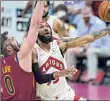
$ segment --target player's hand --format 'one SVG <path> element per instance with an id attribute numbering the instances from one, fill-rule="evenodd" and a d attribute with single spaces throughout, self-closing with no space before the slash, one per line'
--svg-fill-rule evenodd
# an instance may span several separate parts
<path id="1" fill-rule="evenodd" d="M 77 70 L 74 65 L 73 66 L 66 69 L 68 72 L 68 76 L 70 76 L 76 73 L 77 71 Z"/>
<path id="2" fill-rule="evenodd" d="M 76 73 L 77 71 L 77 70 L 73 65 L 72 67 L 59 71 L 54 73 L 54 77 L 55 79 L 61 77 L 65 77 L 70 76 Z"/>

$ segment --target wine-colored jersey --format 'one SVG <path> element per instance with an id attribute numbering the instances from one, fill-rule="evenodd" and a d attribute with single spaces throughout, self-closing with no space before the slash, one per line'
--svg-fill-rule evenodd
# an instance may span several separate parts
<path id="1" fill-rule="evenodd" d="M 10 100 L 8 101 L 15 100 L 35 100 L 36 94 L 35 83 L 34 76 L 32 72 L 28 73 L 30 72 L 26 72 L 19 66 L 19 62 L 15 60 L 16 55 L 12 54 L 14 55 L 9 56 L 5 58 L 2 58 L 1 61 L 2 66 L 1 67 L 1 80 L 2 92 L 1 90 L 2 94 L 2 100 Z"/>

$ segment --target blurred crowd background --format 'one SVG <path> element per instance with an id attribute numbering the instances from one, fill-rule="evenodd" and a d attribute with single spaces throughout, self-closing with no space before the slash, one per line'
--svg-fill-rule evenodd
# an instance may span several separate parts
<path id="1" fill-rule="evenodd" d="M 69 80 L 76 81 L 74 82 L 79 82 L 93 84 L 97 85 L 98 84 L 108 84 L 109 86 L 110 82 L 109 78 L 110 76 L 110 54 L 110 34 L 90 44 L 88 44 L 83 47 L 73 48 L 75 49 L 69 49 L 66 55 L 67 66 L 69 67 L 73 65 L 73 64 L 77 67 L 78 71 L 73 77 L 69 77 Z M 65 6 L 64 4 L 60 4 L 60 2 L 55 1 L 55 4 L 54 2 L 50 13 L 54 15 L 60 19 L 65 23 L 65 26 L 67 29 L 70 37 L 74 37 L 74 38 L 83 36 L 84 35 L 93 33 L 94 31 L 98 31 L 104 29 L 105 27 L 110 25 L 110 22 L 104 22 L 104 21 L 100 19 L 98 12 L 98 8 L 101 2 L 103 2 L 104 1 L 99 1 L 88 0 L 84 1 L 73 1 L 73 3 L 69 2 L 65 2 Z"/>
<path id="2" fill-rule="evenodd" d="M 82 47 L 78 47 L 73 49 L 69 49 L 66 54 L 65 57 L 65 58 L 67 62 L 67 66 L 69 67 L 73 65 L 75 65 L 78 70 L 78 71 L 74 76 L 66 78 L 71 82 L 84 83 L 85 83 L 97 85 L 110 85 L 110 34 L 109 34 L 104 37 L 90 44 L 86 44 L 86 45 Z M 107 27 L 108 26 L 110 26 L 110 22 L 105 22 L 101 19 L 100 18 L 98 14 L 98 8 L 100 4 L 103 1 L 96 1 L 90 0 L 82 1 L 77 0 L 73 1 L 51 1 L 51 6 L 49 12 L 49 14 L 54 16 L 58 18 L 63 21 L 68 32 L 69 36 L 74 38 L 93 33 L 93 32 L 101 30 Z M 20 45 L 21 41 L 22 43 L 23 36 L 27 28 L 29 18 L 31 17 L 32 12 L 32 8 L 29 10 L 25 16 L 21 16 L 21 14 L 27 3 L 27 1 L 2 1 L 1 4 L 2 9 L 1 10 L 1 30 L 2 32 L 6 30 L 7 30 L 16 37 Z"/>

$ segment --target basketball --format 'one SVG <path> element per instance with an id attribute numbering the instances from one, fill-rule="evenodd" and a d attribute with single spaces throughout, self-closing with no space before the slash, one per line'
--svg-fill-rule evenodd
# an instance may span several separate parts
<path id="1" fill-rule="evenodd" d="M 107 22 L 110 22 L 110 0 L 108 1 L 104 1 L 99 5 L 98 12 L 101 19 Z"/>

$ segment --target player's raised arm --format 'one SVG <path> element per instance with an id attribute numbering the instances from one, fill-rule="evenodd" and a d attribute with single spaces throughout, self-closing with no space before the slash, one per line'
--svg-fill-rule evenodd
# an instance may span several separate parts
<path id="1" fill-rule="evenodd" d="M 21 16 L 24 16 L 30 8 L 31 8 L 34 1 L 32 0 L 28 1 L 28 2 L 25 7 L 23 11 L 21 12 Z"/>
<path id="2" fill-rule="evenodd" d="M 30 26 L 27 37 L 25 38 L 21 46 L 20 50 L 18 54 L 19 54 L 19 58 L 23 58 L 31 52 L 33 47 L 36 42 L 38 34 L 38 31 L 39 25 L 43 15 L 44 1 L 37 1 L 37 4 L 34 10 L 31 20 Z"/>
<path id="3" fill-rule="evenodd" d="M 68 33 L 65 27 L 63 22 L 61 20 L 57 19 L 58 20 L 55 20 L 54 28 L 56 32 L 57 32 L 60 37 L 69 37 Z"/>
<path id="4" fill-rule="evenodd" d="M 59 40 L 63 40 L 64 41 L 60 44 L 59 45 L 62 50 L 63 51 L 64 51 L 69 48 L 72 48 L 82 46 L 86 44 L 94 41 L 110 33 L 110 26 L 108 27 L 107 27 L 104 29 L 100 31 L 94 32 L 92 34 L 83 36 L 82 37 L 72 38 L 67 38 L 69 39 L 63 38 Z"/>

